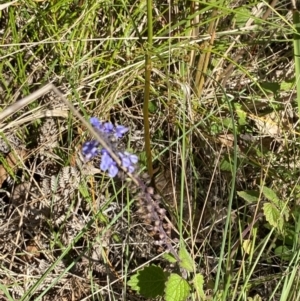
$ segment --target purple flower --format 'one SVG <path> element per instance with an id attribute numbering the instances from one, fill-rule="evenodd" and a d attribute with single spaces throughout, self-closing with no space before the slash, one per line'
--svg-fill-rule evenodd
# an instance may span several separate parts
<path id="1" fill-rule="evenodd" d="M 118 169 L 116 162 L 113 160 L 105 149 L 102 149 L 101 151 L 102 155 L 101 159 L 100 168 L 102 171 L 107 171 L 108 169 L 108 173 L 110 177 L 115 177 L 117 174 L 119 170 Z"/>
<path id="2" fill-rule="evenodd" d="M 115 137 L 118 138 L 122 138 L 123 136 L 129 129 L 121 125 L 117 125 L 115 129 Z"/>
<path id="3" fill-rule="evenodd" d="M 103 126 L 103 132 L 108 134 L 113 133 L 114 129 L 114 127 L 112 123 L 108 122 L 106 123 L 104 123 Z"/>
<path id="4" fill-rule="evenodd" d="M 99 151 L 99 142 L 95 140 L 91 140 L 84 143 L 82 149 L 82 153 L 85 158 L 87 161 L 93 158 L 98 155 Z"/>
<path id="5" fill-rule="evenodd" d="M 94 117 L 91 117 L 90 120 L 91 125 L 95 128 L 101 131 L 102 126 L 102 122 L 99 121 L 98 118 Z"/>
<path id="6" fill-rule="evenodd" d="M 130 160 L 132 164 L 136 164 L 138 161 L 138 156 L 137 156 L 126 151 L 123 153 L 128 157 L 129 157 Z"/>
<path id="7" fill-rule="evenodd" d="M 95 130 L 107 140 L 112 141 L 111 146 L 112 150 L 117 154 L 121 160 L 122 166 L 127 169 L 130 173 L 134 172 L 136 166 L 135 165 L 138 161 L 138 157 L 135 155 L 125 151 L 123 152 L 117 151 L 117 147 L 116 143 L 115 138 L 120 139 L 129 129 L 123 125 L 119 125 L 115 126 L 110 122 L 103 123 L 99 119 L 95 117 L 91 117 L 90 120 L 91 125 L 95 128 Z M 101 153 L 100 169 L 105 172 L 107 171 L 110 177 L 114 177 L 119 173 L 119 168 L 116 162 L 112 159 L 107 150 L 102 148 L 100 152 L 100 146 L 99 142 L 95 140 L 92 140 L 84 143 L 82 149 L 82 153 L 87 161 L 93 158 L 97 155 Z"/>
<path id="8" fill-rule="evenodd" d="M 135 169 L 134 163 L 135 165 L 138 161 L 138 157 L 135 155 L 128 152 L 124 152 L 124 153 L 119 152 L 118 154 L 121 159 L 122 165 L 123 167 L 127 168 L 130 173 L 132 173 Z"/>

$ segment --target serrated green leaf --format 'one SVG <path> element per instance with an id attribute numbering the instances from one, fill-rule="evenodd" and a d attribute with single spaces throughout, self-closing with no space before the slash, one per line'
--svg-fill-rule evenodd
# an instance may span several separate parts
<path id="1" fill-rule="evenodd" d="M 165 300 L 168 301 L 185 301 L 189 295 L 190 293 L 190 287 L 187 281 L 181 277 L 177 274 L 171 274 L 166 283 L 165 296 Z"/>
<path id="2" fill-rule="evenodd" d="M 279 200 L 275 192 L 271 189 L 265 186 L 264 185 L 262 191 L 265 197 L 269 200 L 273 202 L 277 205 L 279 202 Z"/>
<path id="3" fill-rule="evenodd" d="M 193 282 L 195 289 L 197 293 L 197 296 L 202 299 L 205 300 L 206 298 L 203 287 L 204 285 L 204 279 L 203 275 L 199 274 L 196 274 L 193 280 Z"/>
<path id="4" fill-rule="evenodd" d="M 133 275 L 128 282 L 128 284 L 132 289 L 136 291 L 141 295 L 147 298 L 154 298 L 158 296 L 162 296 L 164 294 L 165 284 L 169 274 L 164 272 L 161 268 L 154 265 L 150 265 L 152 266 L 147 267 Z"/>
<path id="5" fill-rule="evenodd" d="M 271 203 L 265 203 L 263 206 L 263 211 L 267 221 L 268 221 L 270 225 L 282 231 L 283 227 L 283 219 L 278 208 Z"/>
<path id="6" fill-rule="evenodd" d="M 289 215 L 290 211 L 288 207 L 286 206 L 285 206 L 282 213 L 285 220 L 288 221 L 289 219 Z"/>
<path id="7" fill-rule="evenodd" d="M 289 218 L 289 211 L 290 211 L 287 205 L 277 197 L 276 193 L 271 189 L 267 187 L 264 186 L 262 191 L 265 197 L 269 200 L 276 206 L 278 210 L 281 215 L 282 225 L 284 221 L 283 218 L 287 221 Z M 283 229 L 281 228 L 280 228 L 281 230 Z"/>
<path id="8" fill-rule="evenodd" d="M 247 202 L 251 203 L 258 202 L 259 196 L 259 192 L 255 191 L 251 191 L 250 190 L 246 191 L 238 191 L 237 194 Z"/>
<path id="9" fill-rule="evenodd" d="M 179 265 L 183 268 L 190 272 L 193 272 L 194 270 L 194 262 L 192 258 L 189 253 L 183 245 L 181 248 L 180 246 L 179 254 L 178 254 L 181 261 L 180 261 Z"/>

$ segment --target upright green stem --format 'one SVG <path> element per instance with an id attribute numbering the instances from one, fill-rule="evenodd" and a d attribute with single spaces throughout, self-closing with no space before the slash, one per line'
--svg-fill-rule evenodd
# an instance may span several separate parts
<path id="1" fill-rule="evenodd" d="M 298 111 L 299 117 L 300 115 L 300 21 L 299 12 L 296 10 L 294 10 L 293 13 L 293 21 L 296 31 L 294 34 L 294 39 L 293 37 L 294 43 L 294 55 L 295 65 L 296 81 L 297 99 Z"/>
<path id="2" fill-rule="evenodd" d="M 146 49 L 145 62 L 145 89 L 144 93 L 143 114 L 144 127 L 145 145 L 145 149 L 147 160 L 147 169 L 153 183 L 153 173 L 152 160 L 150 140 L 149 112 L 148 111 L 150 95 L 150 90 L 151 68 L 152 70 L 151 61 L 151 53 L 153 45 L 153 35 L 152 12 L 152 0 L 147 0 L 147 13 L 148 35 L 148 41 Z"/>

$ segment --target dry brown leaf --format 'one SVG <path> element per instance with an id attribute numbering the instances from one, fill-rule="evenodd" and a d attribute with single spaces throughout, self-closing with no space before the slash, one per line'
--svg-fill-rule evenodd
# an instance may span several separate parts
<path id="1" fill-rule="evenodd" d="M 31 262 L 33 258 L 33 257 L 37 258 L 41 257 L 40 256 L 39 248 L 32 242 L 31 244 L 26 246 L 26 252 L 27 252 L 25 256 L 24 255 L 24 259 L 28 262 Z"/>
<path id="2" fill-rule="evenodd" d="M 233 134 L 226 134 L 224 135 L 220 135 L 219 134 L 218 139 L 221 143 L 222 144 L 228 147 L 233 147 L 234 139 L 234 138 Z"/>

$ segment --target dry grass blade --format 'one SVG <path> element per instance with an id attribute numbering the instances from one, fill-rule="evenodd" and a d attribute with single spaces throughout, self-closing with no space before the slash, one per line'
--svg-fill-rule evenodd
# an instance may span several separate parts
<path id="1" fill-rule="evenodd" d="M 18 2 L 18 0 L 16 0 L 14 1 L 8 2 L 4 4 L 0 4 L 0 11 L 5 9 L 14 4 Z"/>

